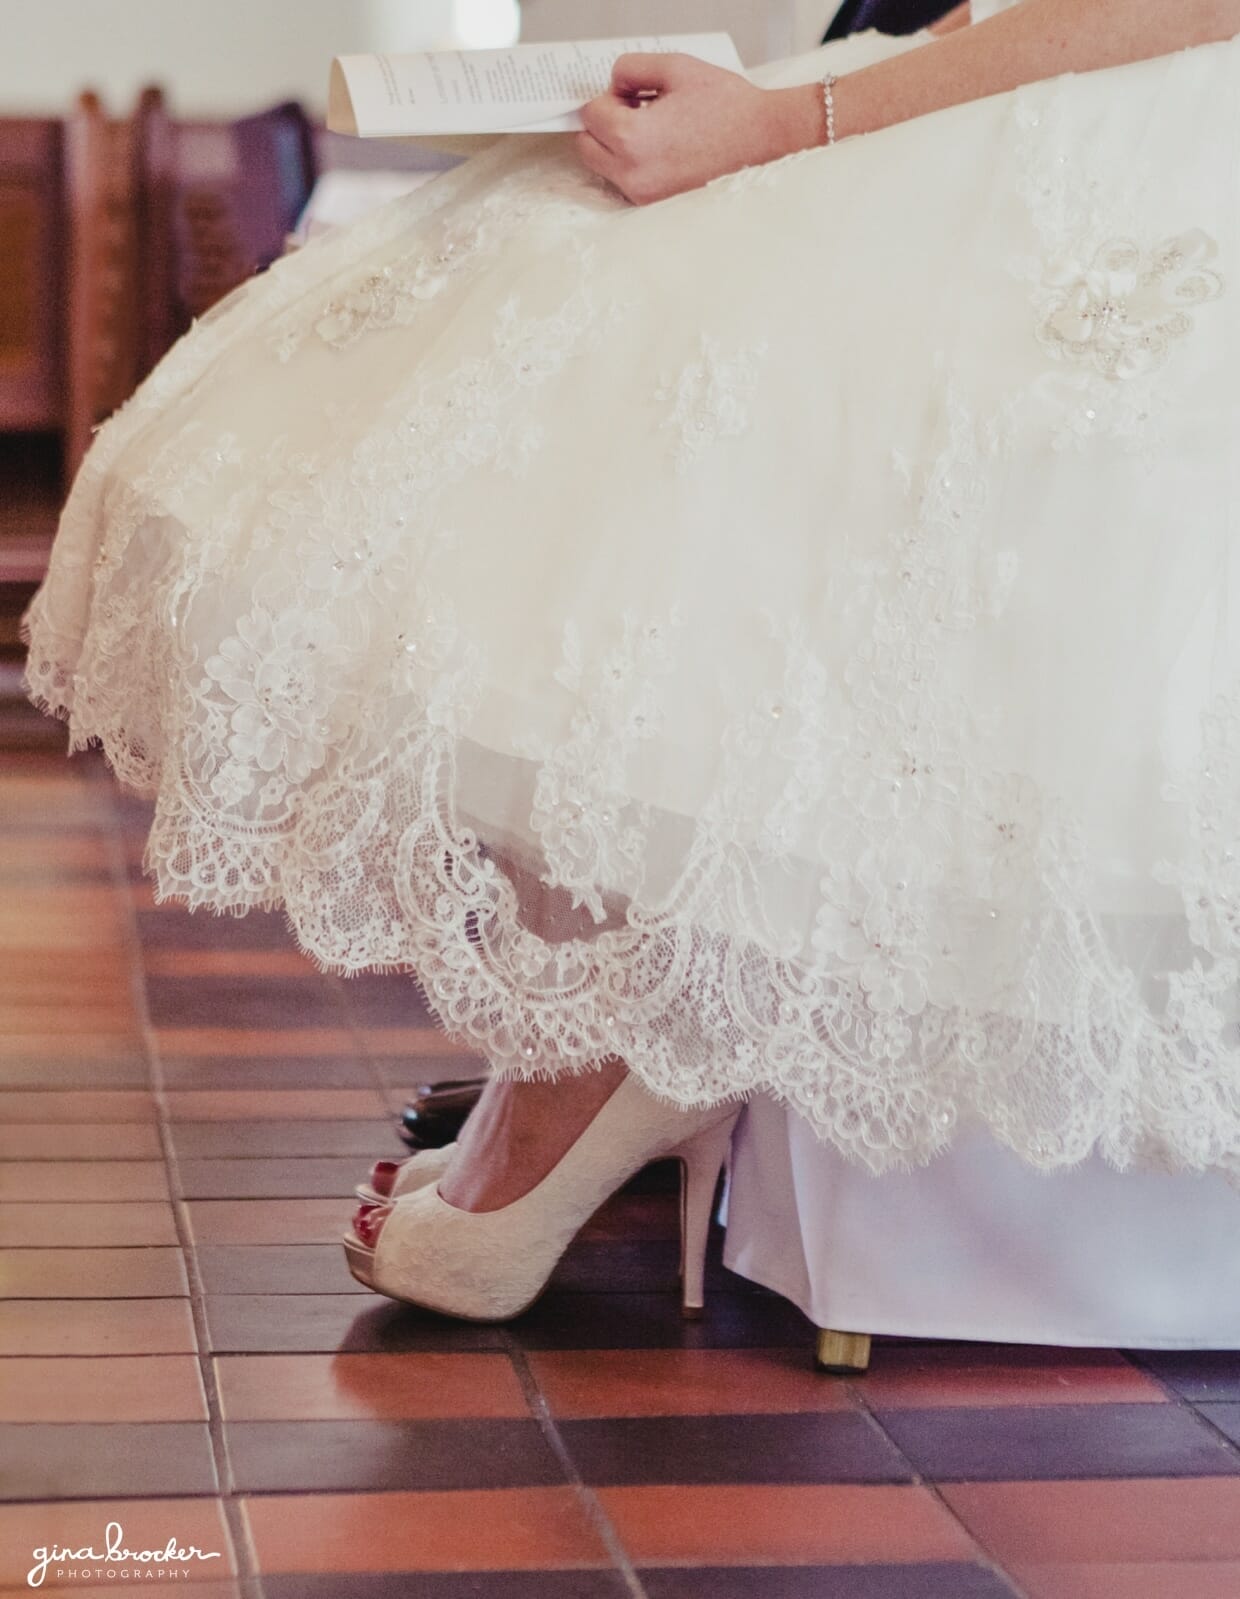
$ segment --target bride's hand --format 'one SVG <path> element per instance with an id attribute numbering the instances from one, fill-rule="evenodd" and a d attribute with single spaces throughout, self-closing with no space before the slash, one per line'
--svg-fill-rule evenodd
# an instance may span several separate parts
<path id="1" fill-rule="evenodd" d="M 610 91 L 589 102 L 582 110 L 583 131 L 576 136 L 579 155 L 586 166 L 615 185 L 632 203 L 645 204 L 700 186 L 718 176 L 823 142 L 824 132 L 821 94 L 813 84 L 779 92 L 757 88 L 740 75 L 679 54 L 628 54 L 615 61 Z"/>

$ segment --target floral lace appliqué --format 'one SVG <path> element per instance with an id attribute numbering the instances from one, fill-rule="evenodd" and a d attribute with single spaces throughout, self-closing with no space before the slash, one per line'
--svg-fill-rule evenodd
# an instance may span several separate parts
<path id="1" fill-rule="evenodd" d="M 715 338 L 702 334 L 696 358 L 687 363 L 677 377 L 662 384 L 658 398 L 670 408 L 662 426 L 677 433 L 676 459 L 679 470 L 687 470 L 720 439 L 742 436 L 750 426 L 750 401 L 757 380 L 760 363 L 768 348 L 764 340 L 728 356 Z"/>
<path id="2" fill-rule="evenodd" d="M 1173 393 L 1165 370 L 1174 347 L 1192 332 L 1195 310 L 1220 296 L 1225 288 L 1214 239 L 1198 227 L 1161 238 L 1149 231 L 1149 207 L 1144 199 L 1154 179 L 1148 156 L 1137 152 L 1118 174 L 1111 163 L 1096 163 L 1068 112 L 1068 96 L 1063 83 L 1032 86 L 1016 94 L 1015 113 L 1019 144 L 1019 185 L 1037 241 L 1037 252 L 1012 262 L 1013 273 L 1028 284 L 1033 306 L 1035 338 L 1053 360 L 1030 387 L 1028 398 L 1047 423 L 1055 449 L 1080 450 L 1096 439 L 1111 439 L 1126 451 L 1144 452 L 1156 447 Z"/>
<path id="3" fill-rule="evenodd" d="M 1174 341 L 1188 335 L 1194 323 L 1189 310 L 1218 297 L 1224 288 L 1222 276 L 1211 264 L 1218 250 L 1213 240 L 1198 229 L 1144 250 L 1132 240 L 1113 240 L 1096 249 L 1084 265 L 1070 259 L 1056 264 L 1046 277 L 1048 297 L 1038 337 L 1056 357 L 1090 366 L 1109 380 L 1123 380 L 1152 371 L 1164 362 Z"/>
<path id="4" fill-rule="evenodd" d="M 668 624 L 625 616 L 621 640 L 590 671 L 585 663 L 583 642 L 575 625 L 567 627 L 557 682 L 579 700 L 568 740 L 552 748 L 542 748 L 530 824 L 539 838 L 548 865 L 545 882 L 571 891 L 573 907 L 584 906 L 598 923 L 604 919 L 605 909 L 598 885 L 622 886 L 630 896 L 640 879 L 644 837 L 640 807 L 630 803 L 623 792 L 626 766 L 634 747 L 655 735 L 660 723 L 661 692 L 658 681 L 672 668 Z"/>

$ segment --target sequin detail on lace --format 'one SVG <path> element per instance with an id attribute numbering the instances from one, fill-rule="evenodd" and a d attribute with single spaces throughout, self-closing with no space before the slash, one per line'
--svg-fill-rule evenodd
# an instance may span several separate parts
<path id="1" fill-rule="evenodd" d="M 1148 158 L 1132 157 L 1120 177 L 1103 178 L 1077 140 L 1066 112 L 1067 92 L 1062 83 L 1017 93 L 1014 114 L 1020 137 L 1021 188 L 1039 245 L 1038 254 L 1013 262 L 1015 273 L 1029 284 L 1036 318 L 1035 337 L 1054 362 L 1030 391 L 1029 398 L 1046 411 L 1056 449 L 1083 449 L 1095 438 L 1111 439 L 1132 452 L 1156 447 L 1168 401 L 1169 356 L 1194 331 L 1194 311 L 1221 297 L 1226 287 L 1215 240 L 1199 227 L 1159 239 L 1139 229 L 1140 197 L 1148 178 Z"/>
<path id="2" fill-rule="evenodd" d="M 1194 327 L 1190 309 L 1216 298 L 1223 292 L 1223 278 L 1211 264 L 1217 253 L 1217 244 L 1199 229 L 1145 250 L 1131 240 L 1113 240 L 1099 247 L 1083 268 L 1074 263 L 1061 264 L 1046 280 L 1049 305 L 1039 333 L 1043 344 L 1056 356 L 1090 366 L 1110 380 L 1124 380 L 1154 370 L 1164 362 L 1174 341 L 1186 337 Z"/>

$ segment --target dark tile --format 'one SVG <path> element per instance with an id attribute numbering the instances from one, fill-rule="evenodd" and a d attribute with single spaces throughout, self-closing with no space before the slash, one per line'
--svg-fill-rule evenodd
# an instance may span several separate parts
<path id="1" fill-rule="evenodd" d="M 868 1418 L 860 1413 L 634 1417 L 559 1422 L 559 1429 L 583 1481 L 596 1485 L 665 1484 L 899 1482 L 913 1478 L 907 1463 Z"/>
<path id="2" fill-rule="evenodd" d="M 930 1564 L 919 1563 L 903 1565 L 669 1568 L 642 1568 L 639 1576 L 648 1599 L 1015 1599 L 1016 1591 L 997 1574 L 981 1566 L 956 1563 Z"/>
<path id="3" fill-rule="evenodd" d="M 369 1066 L 354 1057 L 288 1057 L 239 1059 L 188 1057 L 168 1059 L 163 1068 L 164 1085 L 172 1090 L 216 1090 L 338 1088 L 370 1088 L 376 1085 L 375 1075 Z"/>
<path id="4" fill-rule="evenodd" d="M 1044 1480 L 1064 1478 L 1199 1477 L 1240 1474 L 1240 1457 L 1184 1407 L 1158 1404 L 1093 1404 L 1025 1407 L 876 1410 L 880 1421 L 917 1469 L 935 1480 Z"/>
<path id="5" fill-rule="evenodd" d="M 356 1184 L 366 1176 L 368 1164 L 353 1156 L 316 1158 L 302 1157 L 275 1157 L 260 1161 L 247 1158 L 233 1159 L 183 1160 L 179 1161 L 179 1172 L 184 1198 L 195 1199 L 304 1198 L 349 1198 Z"/>
<path id="6" fill-rule="evenodd" d="M 354 1023 L 372 1028 L 417 1026 L 424 1023 L 429 1028 L 433 1027 L 432 1015 L 412 973 L 362 972 L 342 979 L 339 988 L 342 1002 Z"/>
<path id="7" fill-rule="evenodd" d="M 272 1574 L 263 1576 L 264 1599 L 630 1599 L 632 1591 L 617 1571 L 586 1569 L 548 1569 L 544 1570 L 515 1570 L 399 1571 L 354 1573 Z"/>
<path id="8" fill-rule="evenodd" d="M 1167 1403 L 1171 1399 L 1161 1382 L 1112 1349 L 1043 1348 L 1038 1350 L 976 1344 L 946 1344 L 941 1347 L 887 1345 L 869 1373 L 857 1385 L 857 1394 L 868 1406 L 892 1409 L 964 1407 L 996 1407 L 1006 1405 L 1108 1403 Z"/>
<path id="9" fill-rule="evenodd" d="M 205 1292 L 209 1295 L 370 1295 L 370 1291 L 349 1274 L 342 1251 L 338 1245 L 208 1245 L 199 1247 L 197 1257 Z M 286 1313 L 297 1314 L 295 1307 L 286 1307 Z"/>
<path id="10" fill-rule="evenodd" d="M 1240 1403 L 1202 1403 L 1196 1407 L 1200 1414 L 1234 1443 L 1240 1446 Z"/>
<path id="11" fill-rule="evenodd" d="M 570 1248 L 552 1276 L 553 1289 L 576 1292 L 677 1292 L 679 1281 L 679 1243 L 672 1238 L 619 1241 L 578 1240 Z M 764 1290 L 724 1269 L 720 1258 L 722 1229 L 717 1229 L 707 1260 L 706 1282 L 708 1290 L 745 1294 L 760 1293 Z"/>
<path id="12" fill-rule="evenodd" d="M 148 975 L 145 981 L 151 1023 L 155 1028 L 220 1027 L 255 1029 L 280 1028 L 294 1022 L 299 1028 L 332 1028 L 342 1025 L 343 1013 L 332 987 L 322 979 L 200 975 L 190 977 Z"/>
<path id="13" fill-rule="evenodd" d="M 305 1121 L 270 1119 L 246 1122 L 176 1122 L 171 1125 L 171 1136 L 180 1161 L 196 1159 L 241 1158 L 260 1160 L 285 1157 L 349 1157 L 359 1160 L 359 1175 L 364 1177 L 367 1164 L 378 1158 L 399 1158 L 408 1152 L 396 1135 L 396 1120 L 385 1121 L 347 1120 L 321 1120 Z"/>
<path id="14" fill-rule="evenodd" d="M 111 785 L 111 806 L 123 832 L 144 840 L 154 819 L 154 802 L 116 785 Z"/>
<path id="15" fill-rule="evenodd" d="M 64 1499 L 213 1494 L 216 1490 L 215 1471 L 207 1428 L 197 1423 L 63 1424 L 16 1424 L 5 1427 L 5 1446 L 0 1464 L 0 1500 L 46 1501 Z"/>
<path id="16" fill-rule="evenodd" d="M 44 1060 L 17 1055 L 0 1061 L 0 1088 L 51 1090 L 148 1088 L 150 1081 L 150 1071 L 147 1063 L 138 1052 L 117 1058 L 94 1058 L 87 1047 L 79 1059 Z"/>
<path id="17" fill-rule="evenodd" d="M 283 912 L 253 910 L 240 917 L 214 915 L 204 910 L 189 914 L 182 906 L 153 909 L 138 909 L 135 913 L 140 944 L 145 947 L 190 950 L 217 949 L 288 949 L 296 947 L 296 939 L 288 926 Z"/>
<path id="18" fill-rule="evenodd" d="M 356 1296 L 345 1294 L 299 1296 L 293 1303 L 287 1295 L 216 1295 L 205 1299 L 211 1351 L 218 1353 L 305 1352 L 341 1351 L 355 1353 L 449 1350 L 495 1350 L 509 1347 L 503 1327 L 457 1321 L 384 1301 L 364 1309 Z"/>
<path id="19" fill-rule="evenodd" d="M 1188 1400 L 1240 1401 L 1240 1351 L 1142 1351 L 1132 1357 Z"/>
<path id="20" fill-rule="evenodd" d="M 657 1293 L 676 1292 L 679 1280 L 679 1246 L 671 1240 L 649 1240 L 624 1243 L 578 1241 L 572 1245 L 557 1267 L 552 1278 L 552 1289 L 567 1292 Z"/>
<path id="21" fill-rule="evenodd" d="M 420 1084 L 475 1079 L 487 1075 L 489 1068 L 485 1058 L 456 1053 L 413 1055 L 407 1052 L 388 1054 L 376 1051 L 373 1042 L 367 1052 L 368 1059 L 388 1089 L 409 1093 Z"/>
<path id="22" fill-rule="evenodd" d="M 564 1471 L 536 1421 L 523 1419 L 391 1420 L 238 1422 L 226 1426 L 226 1440 L 234 1492 L 494 1489 L 555 1486 L 566 1480 Z"/>
<path id="23" fill-rule="evenodd" d="M 677 1293 L 570 1293 L 555 1288 L 542 1297 L 529 1312 L 510 1325 L 512 1337 L 528 1349 L 648 1348 L 653 1347 L 713 1348 L 805 1347 L 807 1361 L 812 1359 L 813 1326 L 792 1304 L 773 1295 L 745 1293 L 716 1293 L 708 1296 L 703 1319 L 690 1322 L 681 1318 Z"/>

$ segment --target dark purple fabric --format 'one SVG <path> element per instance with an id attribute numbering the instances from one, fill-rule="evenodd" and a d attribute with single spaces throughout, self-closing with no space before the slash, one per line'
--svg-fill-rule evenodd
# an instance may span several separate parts
<path id="1" fill-rule="evenodd" d="M 901 35 L 915 32 L 937 21 L 955 6 L 957 0 L 846 0 L 833 19 L 825 36 L 828 41 L 871 29 L 890 35 Z"/>

